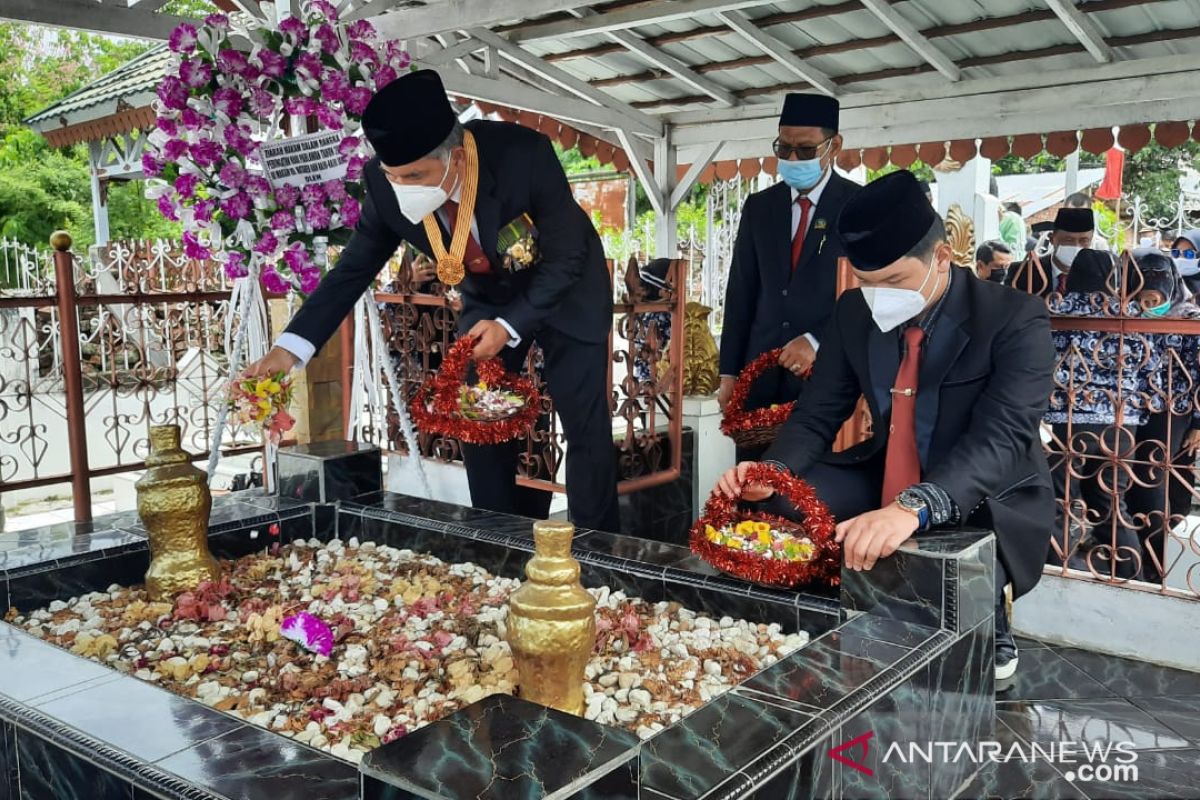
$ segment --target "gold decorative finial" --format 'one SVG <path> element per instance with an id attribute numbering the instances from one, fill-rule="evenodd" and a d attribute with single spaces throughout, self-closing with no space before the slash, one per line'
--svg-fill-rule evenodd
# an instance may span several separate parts
<path id="1" fill-rule="evenodd" d="M 180 446 L 181 429 L 177 424 L 150 427 L 151 453 L 146 460 L 147 471 L 136 483 L 139 516 L 148 533 L 151 563 L 146 575 L 146 591 L 153 600 L 170 599 L 176 595 L 195 588 L 203 580 L 219 580 L 220 567 L 209 551 L 207 537 L 211 500 L 206 474 L 191 464 L 188 454 Z"/>
<path id="2" fill-rule="evenodd" d="M 539 521 L 534 524 L 535 554 L 526 567 L 527 580 L 510 599 L 506 625 L 507 637 L 519 675 L 519 693 L 522 698 L 569 713 L 582 715 L 584 671 L 595 645 L 595 600 L 580 584 L 580 565 L 569 553 L 575 526 L 562 521 Z"/>
<path id="3" fill-rule="evenodd" d="M 973 268 L 975 263 L 974 251 L 975 249 L 973 220 L 968 216 L 958 204 L 951 204 L 947 212 L 946 223 L 947 242 L 951 247 L 955 264 Z"/>
<path id="4" fill-rule="evenodd" d="M 72 245 L 72 237 L 66 230 L 59 230 L 52 233 L 49 240 L 51 247 L 57 251 L 64 252 L 70 249 Z"/>

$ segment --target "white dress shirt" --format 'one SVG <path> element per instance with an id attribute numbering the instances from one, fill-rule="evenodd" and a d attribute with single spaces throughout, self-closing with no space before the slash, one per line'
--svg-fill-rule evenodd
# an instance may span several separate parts
<path id="1" fill-rule="evenodd" d="M 302 337 L 292 333 L 284 332 L 276 341 L 275 346 L 285 350 L 294 356 L 298 362 L 297 367 L 304 367 L 311 359 L 315 355 L 316 349 L 312 343 Z M 494 320 L 502 325 L 510 336 L 507 346 L 516 347 L 520 344 L 521 338 L 510 324 L 500 317 Z M 435 213 L 448 230 L 451 228 L 445 207 L 440 207 Z M 480 239 L 477 223 L 473 216 L 471 224 L 472 235 L 478 243 Z M 457 187 L 449 199 L 459 203 L 460 191 Z"/>

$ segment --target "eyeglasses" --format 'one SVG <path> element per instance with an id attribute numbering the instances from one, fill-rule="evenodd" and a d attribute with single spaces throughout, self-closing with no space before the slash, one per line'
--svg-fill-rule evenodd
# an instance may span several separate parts
<path id="1" fill-rule="evenodd" d="M 832 139 L 827 139 L 815 146 L 792 146 L 782 142 L 778 137 L 772 144 L 773 151 L 778 159 L 783 160 L 789 160 L 793 155 L 799 160 L 810 160 L 818 157 L 819 151 L 821 148 L 830 143 Z"/>
<path id="2" fill-rule="evenodd" d="M 1172 257 L 1179 258 L 1192 259 L 1197 258 L 1197 251 L 1193 249 L 1173 249 L 1170 251 Z"/>

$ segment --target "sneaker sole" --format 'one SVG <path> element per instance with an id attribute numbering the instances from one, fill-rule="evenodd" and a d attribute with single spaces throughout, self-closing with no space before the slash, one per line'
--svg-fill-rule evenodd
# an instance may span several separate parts
<path id="1" fill-rule="evenodd" d="M 1006 680 L 1012 677 L 1016 672 L 1018 664 L 1018 658 L 1013 658 L 1012 660 L 1003 665 L 995 665 L 995 681 Z"/>

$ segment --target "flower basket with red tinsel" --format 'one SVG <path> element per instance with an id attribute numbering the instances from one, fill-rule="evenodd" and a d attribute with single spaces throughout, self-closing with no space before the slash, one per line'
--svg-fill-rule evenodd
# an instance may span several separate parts
<path id="1" fill-rule="evenodd" d="M 497 444 L 525 436 L 540 414 L 540 396 L 532 381 L 524 376 L 506 372 L 502 361 L 496 357 L 476 364 L 479 381 L 473 384 L 466 383 L 466 375 L 477 338 L 465 337 L 458 340 L 447 353 L 437 374 L 425 381 L 410 402 L 410 413 L 418 429 L 456 438 L 465 443 L 480 445 Z"/>
<path id="2" fill-rule="evenodd" d="M 690 533 L 690 545 L 693 552 L 718 569 L 743 579 L 768 586 L 791 588 L 802 585 L 837 586 L 840 582 L 841 548 L 835 541 L 835 521 L 829 510 L 807 483 L 770 465 L 754 463 L 747 472 L 746 483 L 760 483 L 771 487 L 803 515 L 803 523 L 772 515 L 746 512 L 738 508 L 738 502 L 715 490 L 707 502 L 703 515 L 693 526 Z"/>
<path id="3" fill-rule="evenodd" d="M 783 348 L 778 348 L 762 354 L 745 367 L 737 379 L 733 392 L 725 410 L 721 425 L 722 432 L 733 439 L 738 446 L 748 448 L 766 445 L 773 441 L 779 428 L 786 420 L 795 406 L 795 401 L 752 410 L 746 410 L 747 397 L 752 385 L 760 376 L 774 368 L 780 368 L 778 360 Z"/>

